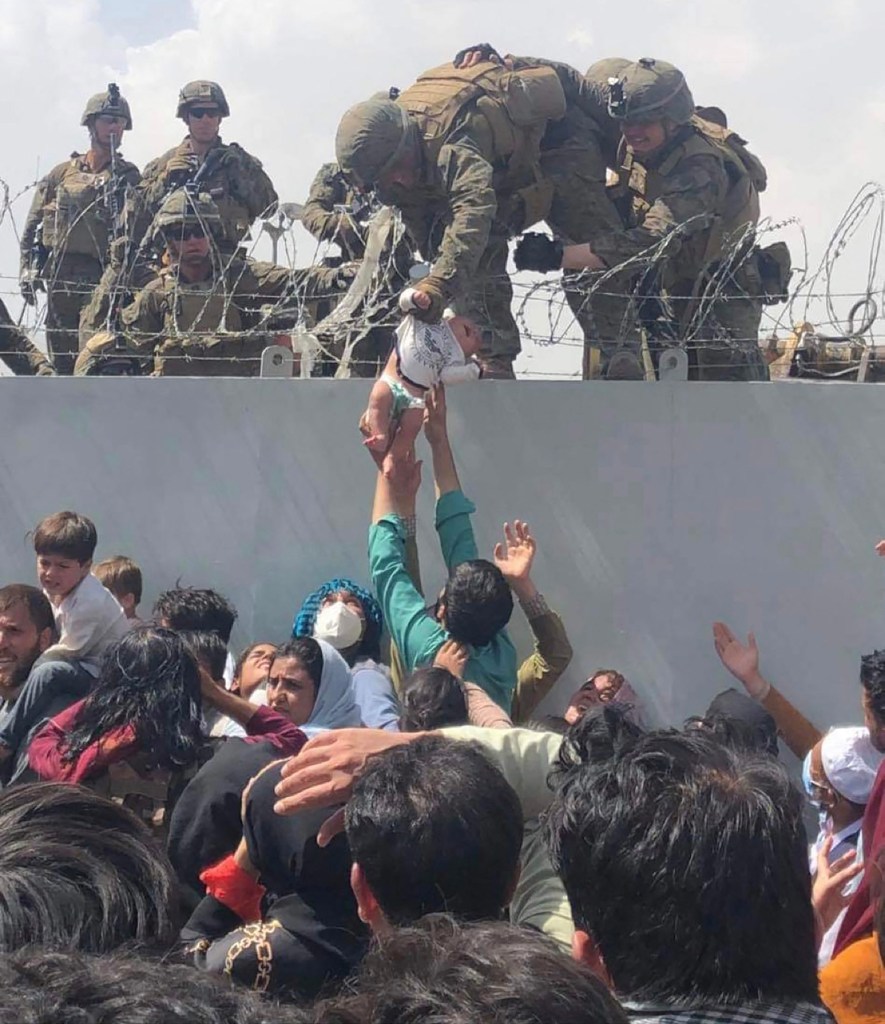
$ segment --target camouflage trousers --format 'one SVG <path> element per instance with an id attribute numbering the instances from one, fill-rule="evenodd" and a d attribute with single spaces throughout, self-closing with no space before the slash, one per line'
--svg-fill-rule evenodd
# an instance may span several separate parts
<path id="1" fill-rule="evenodd" d="M 618 210 L 608 197 L 605 185 L 606 162 L 592 132 L 577 133 L 571 142 L 542 154 L 541 170 L 554 184 L 554 194 L 546 221 L 554 234 L 566 244 L 590 243 L 597 233 L 623 230 L 624 225 Z M 562 280 L 566 299 L 584 336 L 583 378 L 606 377 L 612 355 L 626 349 L 634 354 L 638 368 L 640 343 L 634 315 L 629 274 L 565 271 Z"/>
<path id="2" fill-rule="evenodd" d="M 44 271 L 43 277 L 47 294 L 45 328 L 50 358 L 59 374 L 72 375 L 79 348 L 79 327 L 81 311 L 88 303 L 93 290 L 102 277 L 102 267 L 99 261 L 89 256 L 72 254 L 63 256 L 57 260 L 51 258 Z"/>
<path id="3" fill-rule="evenodd" d="M 673 303 L 674 311 L 680 322 L 689 356 L 689 379 L 712 381 L 769 381 L 770 375 L 758 341 L 762 312 L 761 294 L 762 286 L 755 257 L 751 255 L 730 277 L 728 283 L 716 292 L 708 303 L 701 294 L 687 309 L 685 301 Z M 680 293 L 685 294 L 690 285 L 684 284 Z"/>

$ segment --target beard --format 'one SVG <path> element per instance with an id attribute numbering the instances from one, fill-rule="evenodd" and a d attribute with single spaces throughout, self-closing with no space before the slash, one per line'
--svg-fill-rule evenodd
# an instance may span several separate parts
<path id="1" fill-rule="evenodd" d="M 34 664 L 41 653 L 38 643 L 31 650 L 10 664 L 0 668 L 0 698 L 10 700 L 15 698 L 26 681 Z"/>

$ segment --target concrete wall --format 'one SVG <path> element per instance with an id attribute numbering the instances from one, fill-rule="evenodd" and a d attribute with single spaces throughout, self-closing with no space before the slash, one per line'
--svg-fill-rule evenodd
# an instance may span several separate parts
<path id="1" fill-rule="evenodd" d="M 576 651 L 574 666 L 547 705 L 553 709 L 593 667 L 618 666 L 648 698 L 653 715 L 672 722 L 702 710 L 712 695 L 730 683 L 713 650 L 710 624 L 719 617 L 742 633 L 755 628 L 765 672 L 822 724 L 859 721 L 858 657 L 885 642 L 882 606 L 885 568 L 872 546 L 885 532 L 885 469 L 882 451 L 885 389 L 851 384 L 809 385 L 486 383 L 449 389 L 451 432 L 465 490 L 479 505 L 476 523 L 481 550 L 489 553 L 505 518 L 525 518 L 538 536 L 537 582 L 566 620 Z M 234 640 L 284 639 L 304 593 L 334 573 L 366 577 L 365 536 L 375 472 L 355 428 L 369 388 L 364 382 L 261 380 L 90 380 L 18 378 L 0 382 L 0 580 L 34 582 L 33 554 L 24 536 L 45 513 L 72 507 L 94 518 L 99 530 L 99 557 L 128 553 L 145 568 L 145 614 L 157 592 L 176 582 L 215 587 L 232 598 L 241 612 Z M 425 586 L 432 591 L 443 579 L 432 529 L 432 494 L 428 470 L 419 515 Z M 526 652 L 529 638 L 517 611 L 515 637 Z"/>

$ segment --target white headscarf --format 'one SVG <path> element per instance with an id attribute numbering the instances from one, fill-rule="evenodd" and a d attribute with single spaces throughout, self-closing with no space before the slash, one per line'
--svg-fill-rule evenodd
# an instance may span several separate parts
<path id="1" fill-rule="evenodd" d="M 309 737 L 334 729 L 362 726 L 360 712 L 354 697 L 350 668 L 337 650 L 324 640 L 316 639 L 321 649 L 323 661 L 321 679 L 313 709 L 307 722 L 299 727 Z"/>

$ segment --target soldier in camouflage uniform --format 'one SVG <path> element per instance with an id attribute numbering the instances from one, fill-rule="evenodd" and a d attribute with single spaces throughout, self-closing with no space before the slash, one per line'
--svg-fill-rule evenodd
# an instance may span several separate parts
<path id="1" fill-rule="evenodd" d="M 89 129 L 90 147 L 85 154 L 73 153 L 70 159 L 52 169 L 38 184 L 21 236 L 21 291 L 26 302 L 34 306 L 36 289 L 46 289 L 47 299 L 45 326 L 50 357 L 59 373 L 71 374 L 78 349 L 79 316 L 109 259 L 109 243 L 114 231 L 112 210 L 123 210 L 126 189 L 140 182 L 139 168 L 117 155 L 115 175 L 112 169 L 111 137 L 118 141 L 132 125 L 129 105 L 114 86 L 88 100 L 80 123 Z"/>
<path id="2" fill-rule="evenodd" d="M 257 218 L 271 215 L 276 209 L 278 198 L 271 181 L 259 161 L 236 143 L 225 144 L 219 134 L 220 122 L 231 113 L 221 86 L 205 80 L 187 83 L 180 91 L 176 114 L 188 126 L 188 133 L 180 144 L 146 165 L 142 184 L 135 199 L 138 203 L 130 212 L 129 235 L 131 245 L 139 246 L 168 194 L 199 176 L 199 193 L 210 195 L 218 210 L 220 221 L 218 247 L 223 254 L 234 255 L 248 236 L 252 224 Z"/>
<path id="3" fill-rule="evenodd" d="M 348 183 L 336 162 L 322 165 L 313 181 L 301 215 L 301 224 L 319 241 L 336 243 L 341 251 L 341 260 L 359 261 L 365 256 L 368 219 L 373 207 Z M 395 293 L 407 283 L 407 273 L 414 260 L 411 248 L 404 239 L 390 256 L 382 287 L 373 297 L 375 310 L 370 317 L 375 325 L 368 328 L 352 350 L 349 364 L 352 376 L 374 378 L 386 363 L 395 340 L 394 328 L 399 319 Z M 320 340 L 324 347 L 335 358 L 320 360 L 320 376 L 334 376 L 347 341 L 345 333 L 336 330 L 334 338 L 325 334 Z M 332 309 L 318 310 L 317 318 L 321 321 Z M 323 261 L 335 266 L 333 257 Z"/>
<path id="4" fill-rule="evenodd" d="M 0 299 L 0 357 L 15 375 L 53 376 L 57 373 L 47 358 L 31 340 L 27 333 L 15 324 L 4 303 Z"/>
<path id="5" fill-rule="evenodd" d="M 759 194 L 766 186 L 765 170 L 735 133 L 696 117 L 694 101 L 681 73 L 671 65 L 646 58 L 623 69 L 615 85 L 609 87 L 609 111 L 622 125 L 623 139 L 619 186 L 629 202 L 630 225 L 623 231 L 593 234 L 588 244 L 567 246 L 538 235 L 526 235 L 517 248 L 517 267 L 546 271 L 562 267 L 601 270 L 621 264 L 663 244 L 665 249 L 654 267 L 656 294 L 644 298 L 656 310 L 649 331 L 653 345 L 657 331 L 688 344 L 692 380 L 768 380 L 768 371 L 757 342 L 764 288 L 760 274 L 759 250 L 754 247 L 753 229 L 759 218 Z"/>
<path id="6" fill-rule="evenodd" d="M 309 268 L 292 270 L 272 264 L 230 257 L 219 250 L 219 241 L 224 239 L 224 222 L 214 202 L 208 196 L 194 196 L 183 188 L 167 197 L 156 218 L 155 227 L 168 254 L 168 264 L 121 314 L 121 326 L 132 352 L 154 355 L 154 376 L 254 376 L 259 374 L 261 353 L 273 340 L 263 323 L 260 306 L 288 298 L 305 302 L 322 294 L 345 291 L 354 274 L 352 268 L 330 269 Z M 80 356 L 95 360 L 109 342 L 100 339 L 94 352 L 87 348 Z"/>
<path id="7" fill-rule="evenodd" d="M 520 350 L 519 334 L 511 311 L 512 289 L 506 270 L 509 238 L 540 219 L 574 220 L 579 210 L 593 223 L 615 228 L 620 223 L 604 194 L 605 163 L 588 149 L 593 127 L 577 101 L 583 85 L 581 74 L 566 66 L 524 58 L 505 69 L 491 47 L 482 47 L 486 59 L 467 66 L 443 66 L 428 72 L 395 100 L 380 95 L 347 111 L 339 127 L 336 143 L 339 163 L 349 179 L 360 188 L 376 188 L 380 199 L 397 207 L 423 256 L 434 261 L 430 276 L 418 283 L 418 315 L 437 320 L 446 303 L 481 325 L 484 345 L 480 355 L 486 377 L 513 377 L 513 360 Z"/>

